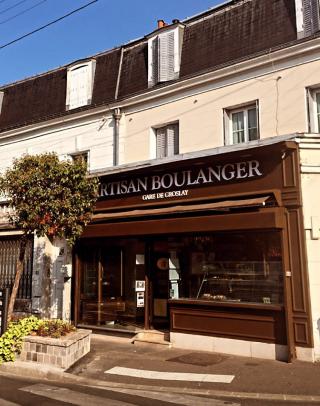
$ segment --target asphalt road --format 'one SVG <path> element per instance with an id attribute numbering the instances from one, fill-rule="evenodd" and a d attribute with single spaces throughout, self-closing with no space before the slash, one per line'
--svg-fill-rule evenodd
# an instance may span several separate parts
<path id="1" fill-rule="evenodd" d="M 173 393 L 170 393 L 170 388 L 167 393 L 157 392 L 140 391 L 132 389 L 113 389 L 111 390 L 72 384 L 62 384 L 46 380 L 32 379 L 25 378 L 7 377 L 2 375 L 0 378 L 0 406 L 35 406 L 52 406 L 63 405 L 96 406 L 104 405 L 111 406 L 170 406 L 174 405 L 193 406 L 279 406 L 279 402 L 255 400 L 249 399 L 221 399 Z M 306 402 L 295 402 L 291 404 L 302 406 L 307 406 Z M 310 403 L 310 405 L 319 405 L 319 403 Z M 289 402 L 281 402 L 281 404 L 289 404 Z"/>

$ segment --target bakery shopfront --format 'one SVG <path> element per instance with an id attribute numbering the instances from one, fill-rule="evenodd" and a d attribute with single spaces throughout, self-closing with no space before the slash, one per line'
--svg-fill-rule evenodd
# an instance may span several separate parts
<path id="1" fill-rule="evenodd" d="M 173 345 L 194 349 L 198 342 L 202 349 L 227 352 L 230 346 L 240 345 L 244 356 L 262 349 L 276 359 L 292 359 L 295 355 L 295 347 L 312 347 L 308 286 L 299 171 L 299 149 L 294 141 L 274 141 L 258 142 L 249 147 L 228 147 L 183 156 L 161 163 L 154 161 L 139 165 L 128 165 L 113 170 L 100 177 L 100 195 L 93 221 L 86 229 L 75 251 L 74 304 L 74 317 L 78 325 L 102 329 L 134 332 L 153 329 L 168 331 Z"/>

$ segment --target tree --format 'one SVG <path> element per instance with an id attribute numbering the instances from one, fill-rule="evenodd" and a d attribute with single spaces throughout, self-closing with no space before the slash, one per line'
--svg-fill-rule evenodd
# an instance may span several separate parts
<path id="1" fill-rule="evenodd" d="M 98 180 L 87 176 L 86 164 L 80 161 L 75 162 L 61 161 L 55 153 L 47 153 L 38 155 L 25 155 L 13 161 L 13 165 L 0 178 L 0 193 L 6 196 L 13 211 L 9 219 L 11 224 L 24 232 L 20 240 L 19 258 L 17 262 L 15 279 L 9 303 L 8 314 L 8 322 L 12 317 L 14 305 L 22 273 L 28 236 L 35 233 L 38 237 L 47 236 L 50 240 L 56 237 L 65 238 L 71 246 L 81 234 L 85 225 L 90 221 L 93 212 L 93 208 L 97 198 Z"/>

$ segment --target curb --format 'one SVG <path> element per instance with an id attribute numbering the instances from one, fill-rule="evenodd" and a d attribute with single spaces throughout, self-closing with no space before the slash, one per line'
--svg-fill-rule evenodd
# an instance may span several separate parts
<path id="1" fill-rule="evenodd" d="M 217 397 L 231 399 L 245 399 L 264 400 L 284 402 L 293 402 L 320 403 L 320 396 L 301 395 L 262 393 L 227 391 L 208 389 L 192 389 L 167 386 L 158 386 L 122 383 L 117 383 L 103 380 L 99 380 L 72 375 L 56 368 L 49 367 L 28 365 L 26 362 L 17 361 L 13 363 L 4 364 L 0 365 L 0 376 L 25 378 L 30 379 L 35 378 L 58 382 L 71 383 L 103 390 L 121 389 L 141 391 L 174 393 L 179 394 L 197 395 Z"/>

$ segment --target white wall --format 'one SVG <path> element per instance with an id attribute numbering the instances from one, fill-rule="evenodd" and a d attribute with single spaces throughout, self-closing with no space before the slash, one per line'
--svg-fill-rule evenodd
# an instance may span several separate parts
<path id="1" fill-rule="evenodd" d="M 311 144 L 302 144 L 300 149 L 301 161 L 301 165 L 302 176 L 301 174 L 303 204 L 304 222 L 307 248 L 308 268 L 310 288 L 311 308 L 314 345 L 314 356 L 316 360 L 320 361 L 320 227 L 320 213 L 319 209 L 320 195 L 320 144 L 313 144 L 313 150 L 305 147 Z"/>
<path id="2" fill-rule="evenodd" d="M 113 124 L 110 116 L 106 117 L 101 115 L 97 117 L 85 119 L 79 119 L 72 122 L 63 122 L 48 126 L 41 129 L 36 129 L 32 130 L 10 137 L 5 134 L 0 138 L 0 171 L 2 171 L 11 164 L 12 160 L 26 153 L 33 154 L 37 154 L 45 152 L 55 152 L 61 156 L 78 152 L 85 151 L 89 151 L 89 170 L 97 170 L 111 166 L 113 161 Z"/>

